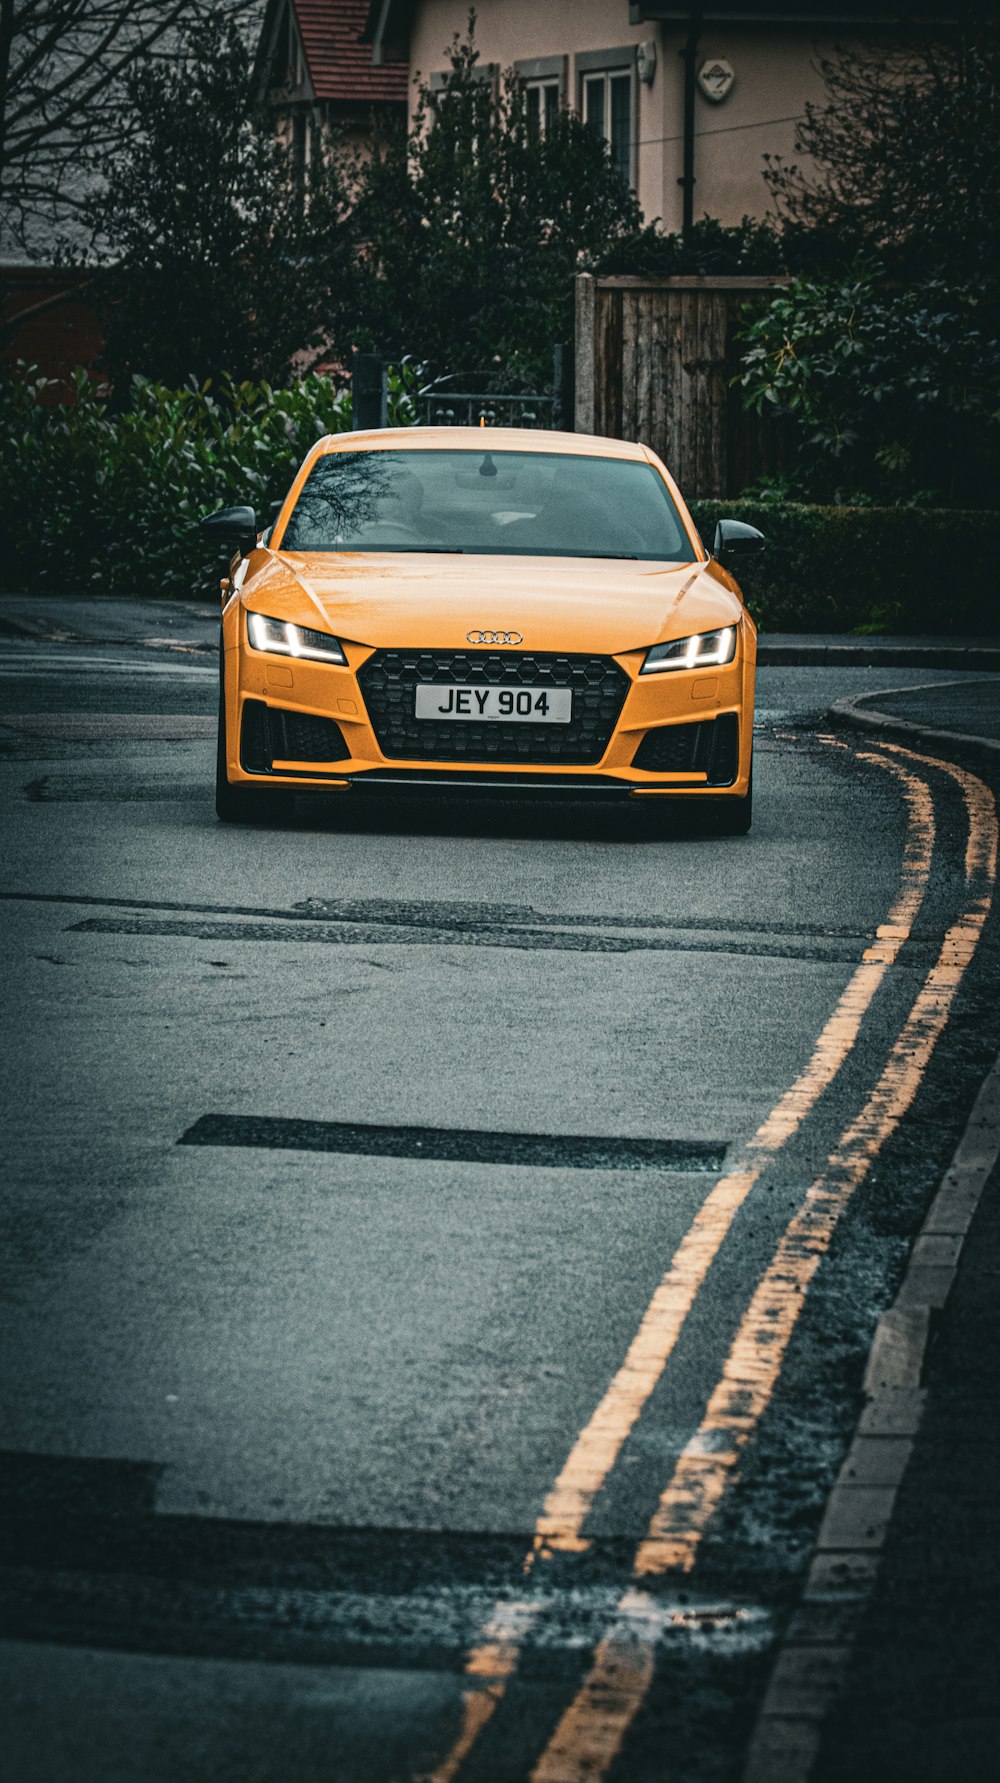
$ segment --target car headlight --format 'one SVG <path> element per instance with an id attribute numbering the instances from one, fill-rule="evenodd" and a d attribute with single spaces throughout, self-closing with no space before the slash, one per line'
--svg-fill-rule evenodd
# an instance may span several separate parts
<path id="1" fill-rule="evenodd" d="M 639 673 L 644 674 L 679 669 L 689 669 L 721 666 L 733 661 L 736 645 L 736 627 L 733 626 L 660 644 L 650 649 Z"/>
<path id="2" fill-rule="evenodd" d="M 347 667 L 347 659 L 339 642 L 334 636 L 252 612 L 248 616 L 248 635 L 252 647 L 258 650 L 312 660 L 331 662 Z"/>

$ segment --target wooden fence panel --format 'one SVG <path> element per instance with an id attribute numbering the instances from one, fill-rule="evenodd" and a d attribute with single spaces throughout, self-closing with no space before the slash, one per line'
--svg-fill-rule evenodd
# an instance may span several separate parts
<path id="1" fill-rule="evenodd" d="M 576 329 L 576 429 L 612 437 L 643 440 L 662 457 L 687 495 L 694 497 L 730 497 L 763 475 L 778 472 L 786 462 L 786 433 L 778 422 L 744 413 L 734 380 L 740 364 L 736 335 L 746 301 L 764 301 L 786 279 L 741 277 L 650 279 L 580 275 L 577 280 Z"/>

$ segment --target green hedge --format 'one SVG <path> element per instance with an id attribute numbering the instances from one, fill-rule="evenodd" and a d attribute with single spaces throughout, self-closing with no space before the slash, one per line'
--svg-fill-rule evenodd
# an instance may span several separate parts
<path id="1" fill-rule="evenodd" d="M 85 372 L 77 372 L 72 405 L 52 404 L 53 385 L 25 374 L 0 389 L 0 519 L 6 541 L 2 579 L 7 590 L 134 596 L 187 596 L 199 588 L 217 590 L 216 560 L 198 532 L 198 518 L 222 505 L 247 502 L 262 513 L 285 494 L 296 469 L 317 438 L 351 428 L 350 394 L 322 376 L 310 375 L 289 389 L 229 381 L 173 390 L 136 378 L 129 409 L 115 413 Z M 390 376 L 390 417 L 403 422 L 413 417 L 407 393 L 416 380 L 414 369 L 406 364 Z"/>
<path id="2" fill-rule="evenodd" d="M 251 502 L 260 512 L 282 496 L 305 453 L 319 436 L 350 427 L 350 397 L 324 377 L 311 376 L 285 391 L 249 384 L 170 390 L 137 380 L 130 409 L 116 414 L 80 372 L 73 406 L 48 406 L 49 388 L 23 378 L 0 389 L 0 518 L 5 536 L 4 585 L 9 591 L 183 596 L 215 588 L 216 565 L 198 534 L 197 520 L 215 507 L 232 502 Z M 735 500 L 692 503 L 696 523 L 710 546 L 718 517 L 729 515 L 757 525 L 768 538 L 768 551 L 740 577 L 753 613 L 770 630 L 839 631 L 863 628 L 910 632 L 996 632 L 1000 627 L 995 565 L 1000 515 L 982 511 L 814 507 L 787 503 Z M 399 424 L 413 419 L 414 368 L 406 361 L 390 378 L 390 418 Z"/>
<path id="3" fill-rule="evenodd" d="M 980 510 L 814 506 L 735 499 L 691 502 L 692 514 L 710 549 L 719 517 L 745 520 L 765 533 L 768 550 L 758 559 L 750 559 L 739 577 L 749 606 L 759 624 L 768 630 L 813 632 L 882 631 L 904 634 L 949 633 L 996 634 L 1000 629 L 1000 603 L 997 598 L 997 557 L 1000 544 L 1000 513 Z"/>

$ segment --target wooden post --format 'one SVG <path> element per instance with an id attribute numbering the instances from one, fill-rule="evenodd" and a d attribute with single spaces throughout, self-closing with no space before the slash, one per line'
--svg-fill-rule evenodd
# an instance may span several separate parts
<path id="1" fill-rule="evenodd" d="M 574 430 L 589 433 L 595 432 L 595 389 L 594 385 L 596 280 L 589 274 L 578 274 L 575 280 L 575 357 Z"/>

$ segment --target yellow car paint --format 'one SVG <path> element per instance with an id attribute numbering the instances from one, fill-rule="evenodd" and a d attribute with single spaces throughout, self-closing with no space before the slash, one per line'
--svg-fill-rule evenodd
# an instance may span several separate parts
<path id="1" fill-rule="evenodd" d="M 482 771 L 502 790 L 503 779 L 547 776 L 562 783 L 578 779 L 636 795 L 740 797 L 749 791 L 757 633 L 733 577 L 706 553 L 676 484 L 655 454 L 642 445 L 586 435 L 490 428 L 490 450 L 636 459 L 652 465 L 668 487 L 691 546 L 688 562 L 612 561 L 595 558 L 372 551 L 303 552 L 282 550 L 282 538 L 304 483 L 318 458 L 338 451 L 452 449 L 482 455 L 485 439 L 477 427 L 391 429 L 331 436 L 316 443 L 299 470 L 265 544 L 232 563 L 229 582 L 223 585 L 223 755 L 230 787 L 347 791 L 354 776 L 376 770 L 413 770 L 427 780 Z M 593 655 L 613 659 L 629 680 L 628 690 L 604 752 L 596 763 L 414 760 L 382 753 L 357 676 L 376 650 L 427 650 L 468 653 L 467 633 L 478 627 L 520 635 L 520 644 L 499 646 L 505 653 Z M 240 762 L 241 711 L 248 698 L 291 713 L 333 718 L 350 753 L 328 763 L 275 757 L 267 775 L 247 772 Z M 646 731 L 730 715 L 739 719 L 738 767 L 726 785 L 709 787 L 705 773 L 645 771 L 632 762 Z M 248 646 L 247 613 L 254 612 L 334 635 L 341 643 L 348 665 L 272 656 Z M 737 627 L 736 655 L 730 665 L 639 675 L 648 650 L 659 643 L 728 626 Z"/>

